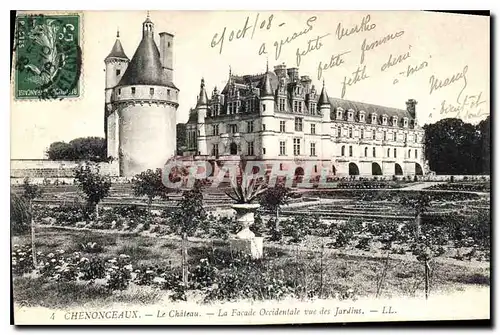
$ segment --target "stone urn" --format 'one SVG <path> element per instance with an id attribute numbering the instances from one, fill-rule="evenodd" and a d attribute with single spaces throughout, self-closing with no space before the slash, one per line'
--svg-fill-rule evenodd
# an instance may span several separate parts
<path id="1" fill-rule="evenodd" d="M 241 231 L 236 234 L 236 237 L 230 240 L 231 248 L 236 251 L 245 253 L 255 259 L 261 258 L 263 253 L 263 237 L 256 237 L 254 233 L 250 230 L 250 226 L 254 223 L 254 217 L 256 210 L 261 206 L 258 204 L 234 204 L 230 206 L 236 213 L 236 221 L 243 227 Z"/>

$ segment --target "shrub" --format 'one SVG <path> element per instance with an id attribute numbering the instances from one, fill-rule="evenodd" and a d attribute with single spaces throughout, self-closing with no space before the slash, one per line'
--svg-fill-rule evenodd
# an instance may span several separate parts
<path id="1" fill-rule="evenodd" d="M 80 251 L 87 253 L 101 253 L 104 249 L 103 247 L 95 242 L 88 242 L 86 243 L 81 243 L 80 246 Z"/>
<path id="2" fill-rule="evenodd" d="M 357 245 L 356 244 L 356 248 L 364 250 L 368 250 L 370 249 L 370 245 L 371 237 L 363 236 L 365 237 L 361 237 Z"/>
<path id="3" fill-rule="evenodd" d="M 337 248 L 342 248 L 348 245 L 353 236 L 352 232 L 348 231 L 339 230 L 336 237 L 334 244 L 334 247 Z"/>
<path id="4" fill-rule="evenodd" d="M 11 256 L 12 264 L 12 269 L 14 274 L 18 275 L 22 275 L 22 274 L 31 272 L 34 268 L 33 262 L 33 258 L 31 256 L 32 250 L 30 245 L 24 245 L 20 246 L 16 244 L 13 247 L 12 258 Z"/>
<path id="5" fill-rule="evenodd" d="M 121 290 L 125 290 L 128 286 L 131 279 L 132 266 L 129 261 L 130 257 L 127 255 L 122 254 L 117 258 L 109 259 L 106 264 L 107 268 L 107 280 L 106 287 L 111 291 Z"/>
<path id="6" fill-rule="evenodd" d="M 102 259 L 94 257 L 90 259 L 86 258 L 81 258 L 79 264 L 79 268 L 81 273 L 81 277 L 80 279 L 88 281 L 92 283 L 97 279 L 105 278 L 106 274 L 106 270 L 105 263 Z"/>

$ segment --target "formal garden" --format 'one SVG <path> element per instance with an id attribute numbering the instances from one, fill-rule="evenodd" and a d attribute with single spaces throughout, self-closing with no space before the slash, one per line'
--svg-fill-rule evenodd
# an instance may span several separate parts
<path id="1" fill-rule="evenodd" d="M 367 190 L 357 185 L 367 185 L 376 181 L 352 181 L 352 187 L 341 187 L 331 190 L 296 190 L 280 185 L 269 187 L 241 181 L 215 193 L 207 184 L 197 182 L 182 191 L 169 190 L 162 183 L 161 170 L 144 172 L 133 179 L 128 188 L 121 188 L 119 196 L 136 200 L 106 202 L 113 184 L 90 163 L 75 171 L 75 184 L 80 193 L 68 201 L 69 186 L 37 186 L 27 180 L 11 194 L 12 267 L 15 302 L 20 305 L 55 307 L 91 304 L 100 305 L 117 302 L 141 304 L 183 300 L 211 303 L 221 301 L 282 299 L 290 297 L 298 299 L 332 298 L 342 300 L 363 297 L 424 296 L 439 292 L 466 290 L 469 286 L 490 286 L 490 204 L 489 189 L 464 190 L 432 187 L 417 191 L 406 191 L 399 187 Z M 231 241 L 249 227 L 252 236 L 263 239 L 263 257 L 255 257 L 234 248 Z M 248 227 L 243 226 L 232 204 L 253 204 L 253 223 Z M 51 191 L 61 187 L 56 201 L 43 201 Z M 468 185 L 484 185 L 484 180 L 459 182 Z"/>

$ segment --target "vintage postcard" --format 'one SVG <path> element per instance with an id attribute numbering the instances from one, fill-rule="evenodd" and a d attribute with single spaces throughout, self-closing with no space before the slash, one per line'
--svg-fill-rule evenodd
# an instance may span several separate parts
<path id="1" fill-rule="evenodd" d="M 244 325 L 456 320 L 490 320 L 491 197 L 490 82 L 490 18 L 488 13 L 468 14 L 408 11 L 143 11 L 44 11 L 16 13 L 11 74 L 11 263 L 14 321 L 16 325 Z"/>

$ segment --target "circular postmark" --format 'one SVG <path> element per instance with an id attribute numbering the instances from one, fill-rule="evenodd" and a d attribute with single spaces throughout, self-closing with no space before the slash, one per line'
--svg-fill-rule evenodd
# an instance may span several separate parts
<path id="1" fill-rule="evenodd" d="M 16 61 L 15 73 L 16 77 L 16 99 L 62 99 L 66 97 L 77 97 L 81 94 L 79 82 L 81 71 L 80 24 L 80 16 L 75 14 L 59 15 L 32 15 L 18 16 L 16 20 L 16 32 L 15 39 Z"/>

